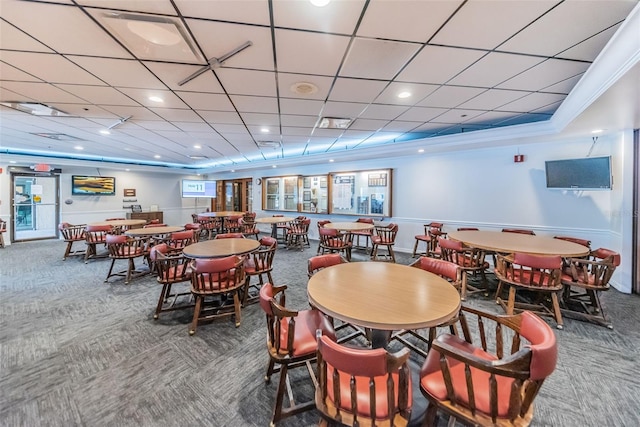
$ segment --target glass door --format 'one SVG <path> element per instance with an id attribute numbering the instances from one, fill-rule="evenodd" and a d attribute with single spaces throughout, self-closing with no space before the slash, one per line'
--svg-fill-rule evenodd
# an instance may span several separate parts
<path id="1" fill-rule="evenodd" d="M 36 239 L 57 238 L 58 208 L 58 176 L 17 175 L 12 176 L 13 198 L 13 216 L 12 241 L 20 241 Z"/>

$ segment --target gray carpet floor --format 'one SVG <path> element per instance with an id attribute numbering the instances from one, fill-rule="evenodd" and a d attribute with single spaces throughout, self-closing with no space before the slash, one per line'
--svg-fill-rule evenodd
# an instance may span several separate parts
<path id="1" fill-rule="evenodd" d="M 121 280 L 104 283 L 109 260 L 94 260 L 87 264 L 77 257 L 62 261 L 65 244 L 59 241 L 41 241 L 14 244 L 0 251 L 0 426 L 267 426 L 270 419 L 277 379 L 266 385 L 263 379 L 268 358 L 265 345 L 265 320 L 258 304 L 250 305 L 242 311 L 242 325 L 237 329 L 230 319 L 199 326 L 195 336 L 189 336 L 187 330 L 192 314 L 190 310 L 167 313 L 154 322 L 153 314 L 161 288 L 150 275 L 140 278 L 125 286 Z M 565 330 L 556 331 L 560 351 L 558 367 L 544 385 L 536 401 L 533 426 L 640 426 L 640 297 L 611 290 L 602 297 L 614 324 L 614 330 L 570 319 L 565 319 Z M 279 249 L 275 257 L 274 282 L 288 285 L 287 305 L 297 309 L 308 308 L 306 293 L 306 260 L 315 253 L 316 242 L 302 252 Z M 319 415 L 312 411 L 282 421 L 279 426 L 309 426 L 318 424 Z M 492 300 L 477 294 L 469 298 L 470 304 L 498 312 L 498 308 Z M 312 385 L 303 377 L 293 376 L 293 387 L 304 396 L 312 395 Z M 406 254 L 398 254 L 398 263 L 409 264 L 414 260 Z M 367 261 L 366 253 L 356 250 L 353 261 Z"/>

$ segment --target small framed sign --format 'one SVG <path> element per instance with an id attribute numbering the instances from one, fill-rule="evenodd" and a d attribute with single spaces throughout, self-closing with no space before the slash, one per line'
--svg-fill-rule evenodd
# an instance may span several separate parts
<path id="1" fill-rule="evenodd" d="M 136 195 L 136 189 L 124 189 L 124 196 L 127 197 L 135 197 Z"/>

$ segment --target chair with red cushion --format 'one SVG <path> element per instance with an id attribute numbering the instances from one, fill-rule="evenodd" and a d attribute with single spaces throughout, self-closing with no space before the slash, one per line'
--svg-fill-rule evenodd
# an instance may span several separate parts
<path id="1" fill-rule="evenodd" d="M 63 262 L 67 257 L 74 256 L 85 256 L 87 248 L 80 250 L 73 250 L 73 243 L 82 242 L 86 244 L 86 224 L 78 225 L 74 225 L 64 222 L 59 224 L 58 228 L 62 235 L 64 240 L 67 244 L 63 258 Z"/>
<path id="2" fill-rule="evenodd" d="M 191 300 L 191 291 L 187 288 L 180 292 L 172 292 L 172 286 L 179 283 L 186 283 L 190 282 L 191 276 L 190 260 L 182 255 L 181 251 L 177 250 L 172 250 L 168 245 L 163 243 L 153 247 L 150 252 L 150 258 L 153 262 L 157 273 L 157 282 L 163 285 L 153 318 L 157 321 L 160 313 L 195 307 Z M 184 297 L 188 297 L 186 302 Z"/>
<path id="3" fill-rule="evenodd" d="M 201 228 L 199 223 L 186 223 L 184 227 L 186 231 L 187 230 L 188 230 L 192 231 L 193 235 L 193 242 L 195 243 L 199 241 L 200 236 L 201 232 Z"/>
<path id="4" fill-rule="evenodd" d="M 343 256 L 338 253 L 331 253 L 327 254 L 324 254 L 311 257 L 308 261 L 308 278 L 312 277 L 315 273 L 323 269 L 331 266 L 349 262 Z"/>
<path id="5" fill-rule="evenodd" d="M 445 279 L 460 292 L 462 288 L 462 279 L 464 272 L 460 266 L 451 262 L 439 259 L 423 256 L 410 265 L 415 267 L 437 275 Z M 428 350 L 435 338 L 438 327 L 449 327 L 451 333 L 456 334 L 452 325 L 458 321 L 457 316 L 446 322 L 430 328 L 429 327 L 427 339 L 416 330 L 402 330 L 394 333 L 392 338 L 397 340 L 418 353 L 426 357 L 427 353 L 420 347 L 405 338 L 405 335 L 410 335 L 425 344 Z"/>
<path id="6" fill-rule="evenodd" d="M 143 226 L 143 228 L 147 228 L 162 227 L 166 227 L 167 225 L 166 223 L 162 223 L 158 222 L 154 223 L 152 222 Z"/>
<path id="7" fill-rule="evenodd" d="M 241 232 L 241 226 L 239 221 L 244 216 L 240 215 L 232 215 L 224 218 L 223 223 L 223 228 L 224 232 L 229 233 L 237 233 Z"/>
<path id="8" fill-rule="evenodd" d="M 567 241 L 574 243 L 579 244 L 588 248 L 591 249 L 591 242 L 590 240 L 573 237 L 567 236 L 554 236 L 554 239 L 557 239 Z"/>
<path id="9" fill-rule="evenodd" d="M 310 247 L 308 236 L 309 227 L 312 220 L 306 218 L 301 220 L 297 219 L 291 222 L 287 231 L 286 238 L 287 249 L 297 248 L 301 251 L 304 250 L 305 245 Z"/>
<path id="10" fill-rule="evenodd" d="M 564 268 L 561 280 L 564 287 L 562 299 L 562 313 L 567 316 L 595 323 L 612 329 L 613 327 L 608 316 L 606 316 L 601 303 L 599 295 L 602 291 L 607 291 L 610 287 L 609 282 L 615 270 L 620 264 L 621 258 L 619 253 L 605 248 L 599 248 L 590 252 L 589 258 L 572 258 L 568 260 L 568 267 Z"/>
<path id="11" fill-rule="evenodd" d="M 406 426 L 410 418 L 412 403 L 412 382 L 409 364 L 409 349 L 405 348 L 393 354 L 382 348 L 372 349 L 350 347 L 339 344 L 325 336 L 319 335 L 318 340 L 318 380 L 315 397 L 317 409 L 325 421 L 342 425 L 357 426 Z"/>
<path id="12" fill-rule="evenodd" d="M 181 251 L 183 248 L 194 243 L 194 238 L 195 234 L 193 230 L 183 230 L 185 231 L 174 232 L 169 235 L 167 239 L 165 239 L 165 243 L 172 249 Z"/>
<path id="13" fill-rule="evenodd" d="M 487 288 L 488 284 L 485 272 L 490 266 L 485 260 L 485 251 L 476 248 L 466 247 L 462 242 L 449 239 L 438 238 L 438 244 L 441 249 L 442 259 L 454 263 L 461 267 L 464 273 L 462 277 L 462 283 L 460 292 L 462 300 L 465 300 L 467 295 L 475 293 L 482 292 L 488 295 Z M 483 289 L 470 285 L 468 277 L 469 274 L 476 276 L 477 274 L 481 275 Z"/>
<path id="14" fill-rule="evenodd" d="M 432 248 L 433 244 L 433 235 L 436 234 L 443 237 L 447 234 L 445 232 L 443 236 L 439 233 L 431 233 L 430 231 L 438 232 L 442 232 L 443 223 L 435 222 L 431 222 L 423 225 L 424 229 L 424 234 L 420 235 L 415 235 L 415 242 L 412 255 L 414 258 L 418 255 L 424 256 L 428 256 L 430 251 L 436 248 Z M 425 242 L 425 251 L 418 254 L 418 247 L 421 242 Z"/>
<path id="15" fill-rule="evenodd" d="M 351 261 L 351 254 L 352 244 L 350 238 L 350 234 L 346 233 L 340 233 L 338 230 L 324 227 L 320 227 L 319 231 L 321 255 L 327 252 L 332 253 L 344 253 L 346 260 Z"/>
<path id="16" fill-rule="evenodd" d="M 112 261 L 106 278 L 104 282 L 108 282 L 111 277 L 116 276 L 125 278 L 125 284 L 129 284 L 132 278 L 140 277 L 148 272 L 144 271 L 136 270 L 135 265 L 135 259 L 147 256 L 146 247 L 146 240 L 123 235 L 107 234 L 105 238 L 106 243 L 109 253 L 109 257 Z M 114 267 L 117 260 L 127 260 L 127 269 L 116 272 L 113 272 Z"/>
<path id="17" fill-rule="evenodd" d="M 113 227 L 109 225 L 87 225 L 85 231 L 87 249 L 85 253 L 85 263 L 88 263 L 89 259 L 106 258 L 110 255 L 107 252 L 98 253 L 97 245 L 106 245 L 106 235 L 113 233 Z"/>
<path id="18" fill-rule="evenodd" d="M 394 264 L 396 262 L 395 255 L 393 248 L 398 230 L 398 224 L 390 223 L 385 226 L 377 226 L 374 228 L 375 232 L 371 239 L 372 243 L 371 260 L 378 261 L 378 251 L 381 246 L 386 247 L 387 251 L 386 258 L 389 258 Z"/>
<path id="19" fill-rule="evenodd" d="M 351 231 L 352 240 L 354 236 L 356 240 L 353 247 L 356 249 L 363 249 L 368 251 L 369 245 L 369 241 L 373 234 L 373 228 L 369 229 L 363 230 L 357 230 Z M 371 218 L 358 218 L 355 223 L 361 223 L 374 225 L 374 220 Z M 360 237 L 365 237 L 365 242 L 364 246 L 360 246 Z"/>
<path id="20" fill-rule="evenodd" d="M 248 220 L 244 218 L 240 218 L 238 222 L 240 227 L 240 232 L 247 238 L 253 236 L 257 240 L 259 240 L 260 231 L 258 229 L 256 225 L 255 220 Z"/>
<path id="21" fill-rule="evenodd" d="M 332 222 L 329 220 L 320 220 L 318 221 L 317 222 L 318 234 L 319 244 L 318 242 L 317 254 L 319 255 L 321 252 L 321 243 L 320 234 L 319 230 L 325 226 L 327 224 Z"/>
<path id="22" fill-rule="evenodd" d="M 202 321 L 235 316 L 235 326 L 239 327 L 241 323 L 241 293 L 245 283 L 245 272 L 242 257 L 234 256 L 229 257 L 210 259 L 196 259 L 192 261 L 191 292 L 195 298 L 195 306 L 193 318 L 189 331 L 189 335 L 194 335 L 198 324 Z M 232 305 L 227 303 L 230 299 L 234 301 Z M 213 300 L 206 304 L 205 300 Z"/>
<path id="23" fill-rule="evenodd" d="M 460 313 L 460 321 L 463 337 L 447 334 L 440 335 L 434 342 L 420 371 L 420 390 L 430 403 L 423 425 L 434 426 L 438 411 L 443 413 L 466 425 L 499 426 L 528 426 L 532 421 L 534 409 L 533 402 L 544 382 L 555 370 L 558 352 L 556 338 L 552 329 L 542 319 L 527 310 L 517 315 L 494 315 L 463 306 Z"/>
<path id="24" fill-rule="evenodd" d="M 277 248 L 277 241 L 273 238 L 265 236 L 260 241 L 260 245 L 258 249 L 246 255 L 244 266 L 246 274 L 246 284 L 243 293 L 243 298 L 242 303 L 244 307 L 249 303 L 257 302 L 259 298 L 259 289 L 266 283 L 273 283 L 272 273 L 273 269 L 273 261 Z M 252 277 L 257 277 L 258 283 L 251 283 Z"/>
<path id="25" fill-rule="evenodd" d="M 229 233 L 220 233 L 215 235 L 214 240 L 220 239 L 239 238 L 245 238 L 244 234 L 240 232 L 231 232 Z"/>
<path id="26" fill-rule="evenodd" d="M 270 425 L 273 426 L 282 419 L 315 408 L 314 400 L 294 404 L 294 399 L 288 376 L 288 370 L 298 367 L 306 367 L 309 374 L 314 384 L 316 383 L 315 375 L 311 363 L 315 361 L 317 348 L 316 331 L 320 330 L 323 335 L 335 340 L 335 332 L 329 320 L 323 313 L 314 309 L 295 311 L 285 307 L 285 294 L 286 286 L 274 286 L 270 283 L 266 283 L 260 290 L 260 306 L 266 315 L 267 327 L 267 348 L 269 355 L 269 361 L 264 381 L 269 382 L 273 374 L 279 372 L 280 376 L 277 389 L 273 415 Z M 286 391 L 292 406 L 283 409 L 283 402 Z"/>
<path id="27" fill-rule="evenodd" d="M 561 281 L 562 265 L 562 260 L 560 256 L 544 256 L 521 253 L 505 256 L 498 253 L 495 274 L 499 281 L 496 296 L 496 302 L 502 306 L 509 315 L 522 310 L 530 310 L 542 315 L 554 317 L 558 329 L 563 329 L 563 321 L 559 303 L 558 295 L 563 288 Z M 525 291 L 533 296 L 526 300 L 516 301 L 517 291 Z M 504 301 L 501 295 L 501 289 L 505 284 L 509 289 L 508 302 Z M 550 298 L 551 305 L 546 304 Z"/>
<path id="28" fill-rule="evenodd" d="M 212 239 L 212 237 L 221 231 L 222 223 L 221 218 L 205 216 L 198 216 L 197 220 L 200 225 L 200 228 L 202 232 L 202 238 L 206 234 L 208 239 Z"/>

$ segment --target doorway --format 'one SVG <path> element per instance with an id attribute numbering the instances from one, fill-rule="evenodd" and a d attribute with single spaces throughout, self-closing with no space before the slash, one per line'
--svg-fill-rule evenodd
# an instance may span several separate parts
<path id="1" fill-rule="evenodd" d="M 59 175 L 45 176 L 39 174 L 19 173 L 11 173 L 12 197 L 11 203 L 13 208 L 12 215 L 11 242 L 17 242 L 30 240 L 58 238 L 57 226 L 59 217 Z"/>
<path id="2" fill-rule="evenodd" d="M 244 179 L 218 181 L 216 211 L 236 211 L 241 212 L 252 211 L 252 200 L 253 196 L 252 191 L 252 178 L 248 178 Z"/>

